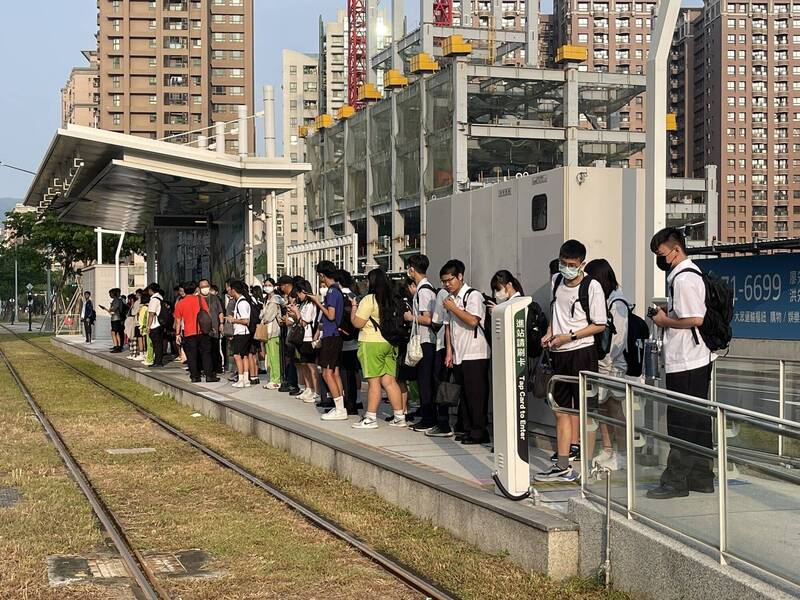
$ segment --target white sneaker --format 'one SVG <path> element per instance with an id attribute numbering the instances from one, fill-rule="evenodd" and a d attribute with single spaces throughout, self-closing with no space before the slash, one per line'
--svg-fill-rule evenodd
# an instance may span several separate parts
<path id="1" fill-rule="evenodd" d="M 352 428 L 359 429 L 377 429 L 378 425 L 376 420 L 372 418 L 364 416 L 357 422 L 352 425 Z"/>
<path id="2" fill-rule="evenodd" d="M 405 416 L 401 417 L 394 417 L 390 422 L 389 420 L 388 425 L 394 427 L 403 428 L 408 426 Z"/>
<path id="3" fill-rule="evenodd" d="M 348 420 L 348 415 L 346 409 L 338 410 L 340 409 L 333 408 L 326 413 L 321 416 L 321 419 L 325 421 L 340 420 Z"/>
<path id="4" fill-rule="evenodd" d="M 310 404 L 318 402 L 320 398 L 318 394 L 312 392 L 312 393 L 302 398 L 303 402 L 306 403 Z"/>
<path id="5" fill-rule="evenodd" d="M 304 401 L 306 401 L 310 394 L 313 394 L 313 391 L 309 388 L 307 387 L 302 390 L 300 394 L 299 394 L 294 398 Z"/>
<path id="6" fill-rule="evenodd" d="M 143 360 L 143 366 L 148 367 L 155 363 L 151 362 L 149 362 L 145 360 L 144 362 Z"/>
<path id="7" fill-rule="evenodd" d="M 242 378 L 240 377 L 237 381 L 232 384 L 232 387 L 237 388 L 244 388 L 248 386 L 249 386 L 249 382 L 246 378 Z"/>
<path id="8" fill-rule="evenodd" d="M 603 448 L 600 453 L 593 458 L 591 462 L 592 465 L 597 464 L 601 466 L 605 466 L 605 462 L 611 459 L 615 454 L 614 450 L 612 449 Z"/>
<path id="9" fill-rule="evenodd" d="M 606 468 L 612 471 L 623 469 L 625 466 L 626 462 L 625 458 L 615 451 L 611 451 L 609 456 L 603 458 L 599 455 L 592 461 L 598 465 L 598 466 Z"/>
<path id="10" fill-rule="evenodd" d="M 268 382 L 268 383 L 264 385 L 264 389 L 272 390 L 276 390 L 280 388 L 280 384 L 271 382 Z"/>

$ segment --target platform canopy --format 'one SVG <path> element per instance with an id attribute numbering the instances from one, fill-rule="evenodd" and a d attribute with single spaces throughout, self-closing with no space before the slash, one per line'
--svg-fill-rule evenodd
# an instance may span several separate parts
<path id="1" fill-rule="evenodd" d="M 311 169 L 310 165 L 279 158 L 269 159 L 231 155 L 82 126 L 70 125 L 65 129 L 59 129 L 48 149 L 25 199 L 25 205 L 36 207 L 40 212 L 53 212 L 63 221 L 129 232 L 142 232 L 153 224 L 155 217 L 206 214 L 227 202 L 244 201 L 248 193 L 281 193 L 295 189 L 295 178 Z"/>

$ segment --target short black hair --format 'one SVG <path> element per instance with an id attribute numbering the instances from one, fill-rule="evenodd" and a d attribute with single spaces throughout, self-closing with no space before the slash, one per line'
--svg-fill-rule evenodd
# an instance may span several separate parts
<path id="1" fill-rule="evenodd" d="M 179 284 L 178 284 L 173 287 L 173 291 L 176 292 L 177 292 L 184 287 L 183 285 Z M 185 289 L 184 290 L 185 292 Z"/>
<path id="2" fill-rule="evenodd" d="M 564 242 L 561 247 L 559 253 L 559 258 L 574 259 L 578 259 L 581 261 L 585 260 L 587 252 L 586 247 L 578 240 L 571 239 Z"/>
<path id="3" fill-rule="evenodd" d="M 423 274 L 427 274 L 427 271 L 430 265 L 430 260 L 426 255 L 422 254 L 415 254 L 408 257 L 407 262 L 407 267 L 411 267 L 418 273 Z"/>
<path id="4" fill-rule="evenodd" d="M 303 292 L 305 294 L 312 294 L 313 289 L 310 282 L 302 278 L 296 285 L 295 293 L 299 292 Z"/>
<path id="5" fill-rule="evenodd" d="M 186 295 L 190 295 L 194 294 L 197 288 L 198 287 L 196 282 L 192 281 L 185 283 L 181 286 L 186 294 Z"/>
<path id="6" fill-rule="evenodd" d="M 88 295 L 91 296 L 91 292 L 90 291 L 86 291 L 85 290 L 84 295 Z"/>
<path id="7" fill-rule="evenodd" d="M 211 284 L 210 287 L 210 289 L 216 292 L 219 292 L 219 289 L 217 285 L 213 284 Z"/>
<path id="8" fill-rule="evenodd" d="M 672 227 L 667 227 L 657 232 L 650 241 L 650 248 L 653 253 L 657 253 L 659 247 L 663 244 L 669 244 L 680 247 L 682 251 L 686 252 L 686 244 L 684 232 L 679 229 Z"/>
<path id="9" fill-rule="evenodd" d="M 316 273 L 325 277 L 329 279 L 335 279 L 337 268 L 335 264 L 332 261 L 324 260 L 317 264 Z"/>
<path id="10" fill-rule="evenodd" d="M 152 293 L 160 293 L 161 289 L 158 283 L 157 282 L 153 282 L 148 285 L 146 289 L 150 291 Z"/>
<path id="11" fill-rule="evenodd" d="M 600 283 L 606 297 L 608 299 L 612 292 L 619 288 L 619 284 L 614 271 L 609 262 L 605 258 L 591 260 L 585 267 L 585 273 Z"/>
<path id="12" fill-rule="evenodd" d="M 549 264 L 549 269 L 550 275 L 555 275 L 559 273 L 560 267 L 559 262 L 560 264 L 559 258 L 554 258 L 556 259 L 551 260 Z"/>
<path id="13" fill-rule="evenodd" d="M 341 269 L 337 271 L 336 270 L 335 281 L 345 288 L 351 289 L 353 285 L 353 280 L 351 274 L 347 270 Z"/>
<path id="14" fill-rule="evenodd" d="M 277 281 L 277 285 L 282 286 L 280 285 L 285 285 L 290 284 L 294 285 L 294 280 L 291 276 L 285 275 L 281 275 Z"/>
<path id="15" fill-rule="evenodd" d="M 448 274 L 454 277 L 461 275 L 463 276 L 465 272 L 465 266 L 463 262 L 457 259 L 451 259 L 445 263 L 445 265 L 441 268 L 439 273 L 440 277 Z"/>

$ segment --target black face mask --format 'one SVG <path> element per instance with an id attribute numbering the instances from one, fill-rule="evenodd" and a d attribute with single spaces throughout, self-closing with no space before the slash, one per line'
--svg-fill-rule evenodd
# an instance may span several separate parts
<path id="1" fill-rule="evenodd" d="M 659 269 L 665 272 L 671 271 L 672 267 L 667 261 L 665 256 L 658 255 L 656 258 L 656 264 Z"/>

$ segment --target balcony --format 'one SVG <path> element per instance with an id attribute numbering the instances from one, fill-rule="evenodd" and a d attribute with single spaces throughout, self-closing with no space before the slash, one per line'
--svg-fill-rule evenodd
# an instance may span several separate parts
<path id="1" fill-rule="evenodd" d="M 166 0 L 163 6 L 164 10 L 170 12 L 184 12 L 188 11 L 188 3 L 179 1 L 170 0 Z"/>

